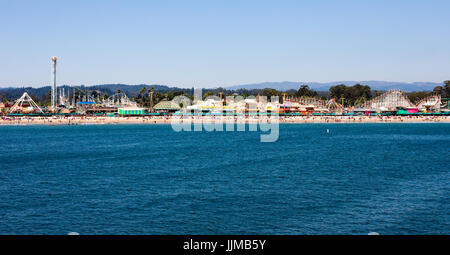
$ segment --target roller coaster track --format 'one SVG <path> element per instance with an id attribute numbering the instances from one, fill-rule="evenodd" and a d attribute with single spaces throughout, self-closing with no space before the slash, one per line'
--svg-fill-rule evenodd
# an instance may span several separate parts
<path id="1" fill-rule="evenodd" d="M 378 109 L 385 108 L 390 110 L 394 110 L 398 107 L 415 107 L 415 105 L 409 100 L 404 92 L 400 90 L 389 90 L 389 91 L 368 101 L 365 102 L 362 106 L 367 109 Z"/>
<path id="2" fill-rule="evenodd" d="M 441 97 L 440 95 L 433 95 L 428 97 L 427 97 L 418 102 L 417 107 L 420 108 L 424 108 L 427 106 L 428 106 L 432 109 L 440 109 L 442 104 Z"/>

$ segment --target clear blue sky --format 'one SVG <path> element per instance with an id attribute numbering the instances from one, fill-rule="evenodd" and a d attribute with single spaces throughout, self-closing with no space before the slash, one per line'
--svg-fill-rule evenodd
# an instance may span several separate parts
<path id="1" fill-rule="evenodd" d="M 420 1 L 408 0 L 339 1 L 331 0 L 291 1 L 184 1 L 40 1 L 0 0 L 0 86 L 41 86 L 50 84 L 50 56 L 59 56 L 59 83 L 70 85 L 116 83 L 138 84 L 143 83 L 175 85 L 183 87 L 201 86 L 212 87 L 271 81 L 312 81 L 323 82 L 345 80 L 380 80 L 410 82 L 415 81 L 441 82 L 450 78 L 450 0 L 427 0 Z"/>

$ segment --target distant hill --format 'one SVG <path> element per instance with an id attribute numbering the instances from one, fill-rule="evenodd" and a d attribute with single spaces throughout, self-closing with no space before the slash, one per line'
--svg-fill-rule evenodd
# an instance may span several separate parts
<path id="1" fill-rule="evenodd" d="M 339 81 L 326 83 L 310 82 L 291 82 L 286 81 L 282 82 L 269 82 L 250 84 L 229 86 L 224 88 L 233 90 L 242 89 L 256 89 L 273 88 L 279 90 L 286 91 L 292 89 L 296 90 L 302 85 L 307 85 L 311 88 L 317 91 L 328 91 L 330 87 L 340 84 L 344 84 L 350 86 L 357 84 L 365 85 L 369 85 L 372 90 L 382 90 L 399 89 L 407 92 L 418 91 L 429 91 L 433 90 L 437 86 L 442 86 L 444 83 L 420 82 L 409 83 L 401 82 L 373 81 Z"/>
<path id="2" fill-rule="evenodd" d="M 111 92 L 116 92 L 120 89 L 121 91 L 131 95 L 137 95 L 143 86 L 147 89 L 151 89 L 153 87 L 155 92 L 163 92 L 179 90 L 184 90 L 181 88 L 175 87 L 171 87 L 164 85 L 156 85 L 141 84 L 137 85 L 117 84 L 104 84 L 100 85 L 96 85 L 87 87 L 85 87 L 91 90 L 107 90 Z"/>
<path id="3" fill-rule="evenodd" d="M 179 90 L 187 91 L 192 89 L 181 88 L 175 87 L 171 87 L 164 85 L 153 85 L 141 84 L 137 85 L 117 84 L 103 84 L 99 85 L 87 86 L 82 85 L 78 86 L 73 86 L 81 90 L 86 90 L 91 91 L 96 90 L 109 95 L 113 95 L 115 93 L 119 90 L 129 96 L 137 96 L 142 87 L 149 89 L 153 87 L 155 92 L 165 93 L 168 92 L 181 91 Z M 9 100 L 14 100 L 18 98 L 25 92 L 26 92 L 34 98 L 38 99 L 39 101 L 44 100 L 49 97 L 49 95 L 51 88 L 49 85 L 44 87 L 35 88 L 31 87 L 14 87 L 0 88 L 0 97 L 4 97 Z M 67 85 L 58 86 L 58 90 L 64 88 L 66 94 L 69 88 L 71 94 L 74 87 L 70 87 Z"/>

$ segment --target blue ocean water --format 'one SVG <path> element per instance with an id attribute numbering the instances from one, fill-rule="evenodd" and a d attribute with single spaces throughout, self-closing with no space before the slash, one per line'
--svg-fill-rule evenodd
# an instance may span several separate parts
<path id="1" fill-rule="evenodd" d="M 82 234 L 366 234 L 373 231 L 382 234 L 450 234 L 450 152 L 450 124 L 303 124 L 299 125 L 280 125 L 280 139 L 274 143 L 259 143 L 260 132 L 174 132 L 169 125 L 97 125 L 75 126 L 0 126 L 0 234 L 66 234 L 73 231 Z"/>

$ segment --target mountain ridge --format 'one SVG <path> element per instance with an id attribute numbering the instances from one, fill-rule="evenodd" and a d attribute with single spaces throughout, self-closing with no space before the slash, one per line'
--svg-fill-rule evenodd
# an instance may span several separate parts
<path id="1" fill-rule="evenodd" d="M 280 90 L 285 91 L 292 89 L 298 90 L 301 85 L 308 85 L 312 89 L 319 91 L 328 91 L 330 87 L 336 85 L 343 84 L 347 86 L 351 86 L 357 84 L 366 85 L 370 86 L 372 90 L 383 90 L 398 89 L 402 90 L 406 92 L 421 91 L 429 91 L 433 90 L 437 86 L 443 86 L 443 83 L 427 82 L 413 82 L 409 83 L 405 82 L 399 82 L 381 81 L 371 80 L 369 81 L 344 81 L 326 82 L 322 83 L 318 82 L 293 82 L 289 81 L 275 82 L 265 82 L 248 84 L 236 85 L 224 87 L 226 89 L 236 90 L 239 89 L 258 89 L 271 88 Z"/>

